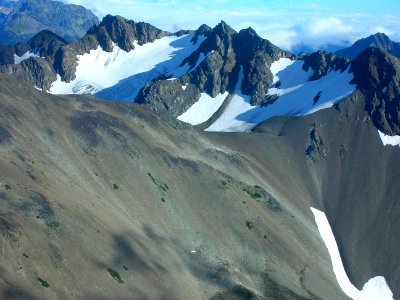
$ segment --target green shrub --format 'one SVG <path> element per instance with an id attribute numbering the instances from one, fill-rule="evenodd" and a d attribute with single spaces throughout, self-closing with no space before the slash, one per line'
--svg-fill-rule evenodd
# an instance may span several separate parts
<path id="1" fill-rule="evenodd" d="M 246 221 L 246 225 L 249 230 L 250 230 L 254 227 L 254 223 L 250 221 Z"/>
<path id="2" fill-rule="evenodd" d="M 117 184 L 113 183 L 113 189 L 115 190 L 119 189 L 119 186 Z"/>
<path id="3" fill-rule="evenodd" d="M 107 269 L 109 273 L 117 282 L 121 284 L 124 283 L 124 282 L 119 274 L 119 273 L 112 269 L 108 268 Z"/>
<path id="4" fill-rule="evenodd" d="M 50 287 L 49 286 L 48 282 L 44 280 L 39 277 L 37 278 L 40 283 L 41 281 L 41 285 L 46 288 Z"/>
<path id="5" fill-rule="evenodd" d="M 54 229 L 58 228 L 61 225 L 60 222 L 53 220 L 48 220 L 50 221 L 46 221 L 46 224 L 49 228 Z"/>
<path id="6" fill-rule="evenodd" d="M 256 185 L 253 189 L 251 186 L 247 186 L 247 187 L 241 189 L 244 191 L 254 199 L 258 199 L 262 198 L 262 195 L 259 193 L 253 190 L 254 188 L 258 188 L 257 187 Z"/>
<path id="7" fill-rule="evenodd" d="M 155 179 L 150 172 L 149 174 L 148 172 L 148 175 L 151 179 L 154 184 L 157 184 Z"/>

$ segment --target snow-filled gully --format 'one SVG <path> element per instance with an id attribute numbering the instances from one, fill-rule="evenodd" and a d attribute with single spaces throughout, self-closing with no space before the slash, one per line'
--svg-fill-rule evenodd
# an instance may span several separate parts
<path id="1" fill-rule="evenodd" d="M 347 275 L 343 265 L 335 238 L 325 213 L 313 208 L 311 208 L 315 218 L 320 235 L 326 246 L 330 255 L 333 269 L 335 275 L 339 285 L 346 295 L 355 300 L 393 300 L 393 294 L 388 286 L 384 277 L 378 276 L 371 279 L 365 284 L 362 290 L 359 290 L 352 284 Z"/>

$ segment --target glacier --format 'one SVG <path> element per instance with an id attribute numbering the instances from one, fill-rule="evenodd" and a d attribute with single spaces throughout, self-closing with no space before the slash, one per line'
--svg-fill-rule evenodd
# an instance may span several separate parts
<path id="1" fill-rule="evenodd" d="M 127 52 L 114 44 L 112 52 L 106 52 L 100 47 L 82 55 L 77 56 L 78 64 L 75 75 L 75 79 L 70 82 L 64 82 L 59 75 L 56 81 L 52 83 L 49 92 L 55 94 L 78 94 L 89 93 L 93 94 L 98 98 L 106 100 L 133 101 L 142 87 L 147 83 L 161 75 L 172 76 L 180 76 L 189 71 L 189 67 L 180 66 L 183 60 L 197 49 L 205 39 L 204 35 L 198 36 L 195 43 L 191 42 L 195 33 L 191 33 L 180 37 L 174 36 L 167 36 L 150 43 L 140 45 L 135 41 L 135 49 Z"/>
<path id="2" fill-rule="evenodd" d="M 241 69 L 233 98 L 225 111 L 206 131 L 214 131 L 231 132 L 240 131 L 244 132 L 249 131 L 255 126 L 261 122 L 276 116 L 298 116 L 310 114 L 323 109 L 328 108 L 341 101 L 355 91 L 356 85 L 350 83 L 354 76 L 348 69 L 342 72 L 338 71 L 331 71 L 326 75 L 317 80 L 309 81 L 313 73 L 310 68 L 307 72 L 303 70 L 303 60 L 291 61 L 286 58 L 282 58 L 271 65 L 271 70 L 274 76 L 275 87 L 269 88 L 268 95 L 277 95 L 277 99 L 274 103 L 263 106 L 254 106 L 250 104 L 250 97 L 241 93 L 241 88 L 243 80 L 243 70 Z M 280 85 L 276 87 L 278 80 Z M 318 97 L 317 101 L 314 100 Z"/>

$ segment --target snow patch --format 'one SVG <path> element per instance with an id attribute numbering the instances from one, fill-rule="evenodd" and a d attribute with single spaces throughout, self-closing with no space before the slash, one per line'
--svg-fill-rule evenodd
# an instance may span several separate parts
<path id="1" fill-rule="evenodd" d="M 60 75 L 52 85 L 50 89 L 50 93 L 57 94 L 74 94 L 90 93 L 95 94 L 96 97 L 108 100 L 112 100 L 133 101 L 142 87 L 148 82 L 163 74 L 168 76 L 174 74 L 174 70 L 178 69 L 183 59 L 195 51 L 206 38 L 205 36 L 199 36 L 195 44 L 191 43 L 194 33 L 179 37 L 175 36 L 164 37 L 153 42 L 145 44 L 141 46 L 135 41 L 134 43 L 135 49 L 127 52 L 115 45 L 112 52 L 106 52 L 100 47 L 85 54 L 77 56 L 78 61 L 78 65 L 76 69 L 76 78 L 68 83 L 62 81 Z M 188 72 L 190 69 L 185 69 L 180 72 Z M 183 75 L 186 73 L 179 73 Z"/>
<path id="2" fill-rule="evenodd" d="M 330 254 L 333 270 L 339 285 L 346 295 L 355 300 L 371 300 L 375 299 L 384 300 L 393 300 L 393 295 L 384 278 L 380 276 L 372 278 L 366 283 L 361 291 L 354 286 L 349 279 L 344 268 L 343 264 L 333 232 L 327 219 L 325 213 L 311 207 L 311 211 L 313 212 L 321 238 L 322 238 Z"/>
<path id="3" fill-rule="evenodd" d="M 272 64 L 274 80 L 281 82 L 279 87 L 270 88 L 267 94 L 279 97 L 274 103 L 263 107 L 259 106 L 252 106 L 250 103 L 250 97 L 241 93 L 241 87 L 243 79 L 243 70 L 241 69 L 233 98 L 226 110 L 216 122 L 206 129 L 208 131 L 222 131 L 226 132 L 239 131 L 249 131 L 256 125 L 261 122 L 276 116 L 298 116 L 310 114 L 322 109 L 328 108 L 339 102 L 356 90 L 356 86 L 350 83 L 354 75 L 347 70 L 343 72 L 337 71 L 332 71 L 318 80 L 312 81 L 308 81 L 313 72 L 310 68 L 308 72 L 303 70 L 303 61 L 291 61 L 283 58 Z"/>
<path id="4" fill-rule="evenodd" d="M 274 77 L 273 78 L 273 84 L 277 83 L 280 79 L 278 75 L 277 74 L 281 71 L 295 62 L 296 61 L 291 60 L 288 58 L 280 58 L 280 59 L 272 63 L 270 69 Z"/>
<path id="5" fill-rule="evenodd" d="M 210 51 L 209 53 L 205 54 L 202 52 L 201 52 L 197 61 L 195 67 L 193 67 L 191 71 L 195 69 L 208 57 L 213 53 L 214 53 L 214 50 Z"/>
<path id="6" fill-rule="evenodd" d="M 250 96 L 247 96 L 241 93 L 241 88 L 244 77 L 243 72 L 243 68 L 241 65 L 238 81 L 235 88 L 235 92 L 228 106 L 223 113 L 212 125 L 208 127 L 205 131 L 223 131 L 227 132 L 246 131 L 246 129 L 250 130 L 253 126 L 257 125 L 255 123 L 251 123 L 247 120 L 242 120 L 237 117 L 255 107 L 250 105 Z"/>
<path id="7" fill-rule="evenodd" d="M 187 88 L 187 83 L 186 85 L 182 85 L 182 90 L 184 90 L 184 92 Z"/>
<path id="8" fill-rule="evenodd" d="M 182 66 L 181 66 L 174 70 L 169 72 L 165 75 L 170 76 L 172 77 L 167 80 L 174 80 L 183 76 L 197 68 L 206 58 L 214 52 L 214 51 L 209 52 L 209 53 L 205 55 L 205 54 L 201 52 L 195 66 L 192 68 L 190 68 L 190 66 L 188 62 L 187 62 Z M 206 38 L 203 38 L 203 42 L 204 40 Z"/>
<path id="9" fill-rule="evenodd" d="M 27 52 L 22 55 L 23 56 L 19 56 L 16 54 L 14 54 L 14 64 L 19 64 L 23 61 L 29 59 L 31 57 L 41 57 L 38 54 L 28 51 Z"/>
<path id="10" fill-rule="evenodd" d="M 188 123 L 192 125 L 197 125 L 207 121 L 219 108 L 223 103 L 225 99 L 228 95 L 228 91 L 223 94 L 219 94 L 214 98 L 205 93 L 201 93 L 200 99 L 191 106 L 186 112 L 176 118 L 182 121 Z"/>
<path id="11" fill-rule="evenodd" d="M 378 130 L 379 134 L 380 137 L 384 146 L 389 145 L 395 146 L 399 146 L 400 148 L 400 136 L 394 136 L 386 135 Z"/>

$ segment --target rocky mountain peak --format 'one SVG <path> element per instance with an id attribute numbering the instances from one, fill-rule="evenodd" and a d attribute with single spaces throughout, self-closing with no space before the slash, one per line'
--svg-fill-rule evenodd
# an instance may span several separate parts
<path id="1" fill-rule="evenodd" d="M 269 101 L 266 93 L 272 84 L 273 76 L 270 70 L 271 63 L 282 57 L 292 57 L 290 53 L 280 49 L 268 41 L 259 37 L 251 27 L 238 33 L 223 21 L 222 21 L 211 30 L 207 26 L 201 29 L 206 32 L 207 39 L 189 56 L 180 65 L 190 64 L 191 69 L 189 73 L 180 78 L 180 83 L 190 85 L 186 92 L 182 92 L 181 84 L 167 80 L 160 80 L 147 84 L 138 95 L 136 102 L 147 105 L 158 112 L 166 111 L 173 116 L 177 116 L 186 110 L 200 97 L 200 93 L 205 93 L 213 97 L 226 92 L 233 93 L 238 82 L 240 70 L 242 70 L 244 79 L 240 90 L 246 95 L 250 95 L 252 104 L 263 104 Z M 198 63 L 200 57 L 205 58 L 202 62 Z M 180 101 L 175 101 L 178 97 Z"/>
<path id="2" fill-rule="evenodd" d="M 196 35 L 202 35 L 200 34 L 208 35 L 212 30 L 213 29 L 209 26 L 205 24 L 202 24 L 195 32 Z"/>
<path id="3" fill-rule="evenodd" d="M 350 60 L 345 58 L 340 57 L 332 53 L 329 53 L 325 51 L 318 51 L 310 54 L 306 54 L 301 57 L 304 61 L 303 70 L 308 71 L 310 67 L 314 72 L 310 79 L 311 80 L 317 80 L 324 76 L 331 70 L 339 71 L 343 72 L 349 66 Z"/>
<path id="4" fill-rule="evenodd" d="M 153 42 L 154 40 L 162 37 L 168 35 L 168 33 L 157 28 L 149 24 L 141 22 L 136 24 L 133 20 L 128 20 L 120 16 L 107 15 L 103 19 L 100 24 L 92 27 L 87 33 L 87 35 L 93 35 L 104 51 L 111 52 L 113 49 L 113 44 L 115 44 L 125 51 L 129 51 L 134 49 L 134 42 L 137 41 L 139 45 L 142 45 L 149 42 Z"/>
<path id="5" fill-rule="evenodd" d="M 352 46 L 345 49 L 340 50 L 334 53 L 340 56 L 349 58 L 354 59 L 364 50 L 369 47 L 374 47 L 382 49 L 400 58 L 400 44 L 392 41 L 386 34 L 382 33 L 377 33 L 370 36 L 359 40 L 355 42 Z"/>
<path id="6" fill-rule="evenodd" d="M 225 21 L 221 20 L 221 22 L 214 27 L 213 32 L 218 35 L 220 36 L 222 35 L 226 35 L 230 36 L 236 33 L 236 31 L 229 26 Z"/>
<path id="7" fill-rule="evenodd" d="M 248 27 L 250 28 L 240 30 L 239 32 L 239 36 L 250 39 L 250 40 L 254 38 L 259 38 L 259 36 L 256 32 L 252 27 Z"/>
<path id="8" fill-rule="evenodd" d="M 400 135 L 400 59 L 381 49 L 373 47 L 370 47 L 362 52 L 352 63 L 351 70 L 354 74 L 354 81 L 358 86 L 366 95 L 366 102 L 365 107 L 372 119 L 375 126 L 382 132 L 389 135 Z"/>

